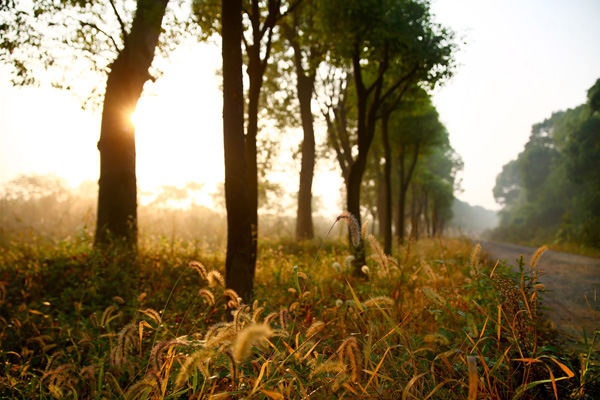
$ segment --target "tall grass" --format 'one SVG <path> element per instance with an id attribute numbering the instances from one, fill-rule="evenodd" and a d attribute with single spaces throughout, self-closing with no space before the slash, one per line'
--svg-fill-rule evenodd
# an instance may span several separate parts
<path id="1" fill-rule="evenodd" d="M 595 356 L 597 336 L 589 339 L 587 354 L 574 354 L 552 346 L 544 332 L 548 328 L 541 316 L 544 292 L 543 277 L 535 264 L 541 252 L 528 264 L 518 259 L 519 274 L 512 274 L 508 265 L 481 257 L 480 248 L 460 239 L 424 240 L 402 248 L 397 259 L 383 253 L 375 237 L 359 233 L 368 245 L 368 262 L 363 268 L 368 280 L 352 275 L 349 244 L 329 239 L 316 260 L 319 243 L 294 244 L 284 240 L 262 241 L 257 268 L 255 300 L 250 304 L 222 284 L 223 252 L 176 242 L 168 247 L 158 244 L 143 247 L 138 259 L 93 251 L 85 243 L 69 242 L 55 248 L 1 247 L 0 292 L 1 396 L 19 398 L 171 398 L 272 399 L 309 398 L 438 399 L 593 398 L 600 394 Z"/>

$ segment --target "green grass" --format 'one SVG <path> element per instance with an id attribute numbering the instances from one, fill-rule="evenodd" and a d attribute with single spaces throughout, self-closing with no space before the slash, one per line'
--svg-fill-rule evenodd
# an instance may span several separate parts
<path id="1" fill-rule="evenodd" d="M 369 280 L 355 278 L 349 271 L 351 249 L 346 242 L 327 241 L 314 262 L 321 242 L 294 243 L 288 240 L 261 241 L 256 280 L 256 301 L 244 305 L 235 293 L 222 288 L 216 270 L 223 274 L 224 252 L 178 241 L 143 245 L 137 258 L 93 251 L 87 241 L 65 241 L 55 246 L 15 244 L 0 248 L 0 369 L 0 398 L 141 398 L 215 398 L 278 399 L 299 398 L 436 399 L 593 398 L 600 395 L 600 368 L 594 363 L 597 337 L 590 337 L 585 355 L 554 347 L 542 334 L 547 328 L 540 316 L 544 291 L 534 267 L 521 264 L 521 274 L 511 275 L 509 266 L 492 264 L 480 258 L 468 241 L 444 239 L 420 241 L 402 249 L 396 259 L 383 255 L 375 239 L 367 238 Z"/>

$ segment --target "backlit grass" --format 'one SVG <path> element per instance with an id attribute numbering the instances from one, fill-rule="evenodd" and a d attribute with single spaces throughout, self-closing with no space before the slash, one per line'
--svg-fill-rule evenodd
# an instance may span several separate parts
<path id="1" fill-rule="evenodd" d="M 261 242 L 257 271 L 255 300 L 248 304 L 222 283 L 224 253 L 178 242 L 165 247 L 158 242 L 143 246 L 137 258 L 93 251 L 85 241 L 67 241 L 52 247 L 7 246 L 1 249 L 0 298 L 1 381 L 0 396 L 19 398 L 159 398 L 284 399 L 305 398 L 442 399 L 593 398 L 599 395 L 599 370 L 593 362 L 596 338 L 590 334 L 587 354 L 572 354 L 566 349 L 555 349 L 545 336 L 546 325 L 540 317 L 544 295 L 543 277 L 532 260 L 520 261 L 521 274 L 510 274 L 508 266 L 480 259 L 479 248 L 459 239 L 425 240 L 405 246 L 394 259 L 383 253 L 375 238 L 365 235 L 369 261 L 363 269 L 369 279 L 357 279 L 349 269 L 352 260 L 350 243 L 327 240 L 319 253 L 320 242 L 298 244 L 283 240 Z"/>

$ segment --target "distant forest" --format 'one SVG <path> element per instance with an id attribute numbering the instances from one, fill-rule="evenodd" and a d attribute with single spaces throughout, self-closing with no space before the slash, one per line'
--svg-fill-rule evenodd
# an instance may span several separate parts
<path id="1" fill-rule="evenodd" d="M 497 177 L 494 193 L 495 199 L 504 206 L 500 213 L 500 224 L 493 234 L 494 239 L 532 244 L 549 243 L 574 243 L 600 249 L 600 78 L 593 87 L 588 90 L 588 102 L 575 108 L 553 113 L 551 117 L 533 126 L 531 135 L 524 149 L 517 158 L 504 165 L 502 171 Z"/>

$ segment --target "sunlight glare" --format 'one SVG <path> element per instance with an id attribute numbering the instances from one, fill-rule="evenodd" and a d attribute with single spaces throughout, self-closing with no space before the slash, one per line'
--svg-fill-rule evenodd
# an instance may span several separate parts
<path id="1" fill-rule="evenodd" d="M 209 194 L 215 192 L 218 184 L 224 180 L 224 170 L 222 132 L 222 99 L 214 71 L 220 60 L 217 52 L 217 57 L 207 58 L 205 48 L 204 57 L 199 58 L 202 54 L 192 51 L 180 55 L 180 62 L 173 62 L 163 76 L 152 88 L 152 93 L 141 98 L 132 117 L 136 130 L 137 176 L 140 189 L 153 191 L 163 185 L 185 186 L 188 182 L 203 184 L 203 190 L 195 199 L 198 203 L 212 207 L 212 200 Z M 200 64 L 202 71 L 197 70 Z"/>

